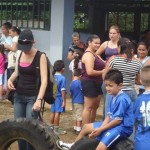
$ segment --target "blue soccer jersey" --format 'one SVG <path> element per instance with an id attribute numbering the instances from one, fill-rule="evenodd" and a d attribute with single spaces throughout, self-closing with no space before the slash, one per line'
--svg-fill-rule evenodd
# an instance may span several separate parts
<path id="1" fill-rule="evenodd" d="M 56 73 L 55 76 L 55 78 L 57 86 L 56 97 L 54 102 L 51 106 L 51 111 L 54 112 L 65 112 L 65 108 L 63 106 L 62 108 L 62 103 L 63 101 L 61 92 L 64 91 L 66 91 L 66 78 L 62 75 L 60 73 Z"/>
<path id="2" fill-rule="evenodd" d="M 134 113 L 135 121 L 137 125 L 137 129 L 135 137 L 134 150 L 149 150 L 150 148 L 150 92 L 146 91 L 141 95 L 139 96 L 135 102 L 134 109 Z"/>
<path id="3" fill-rule="evenodd" d="M 75 103 L 83 104 L 84 102 L 84 97 L 82 92 L 81 81 L 79 80 L 73 80 L 70 85 L 70 92 L 72 97 L 72 101 L 73 105 Z"/>
<path id="4" fill-rule="evenodd" d="M 66 78 L 62 75 L 58 73 L 55 74 L 55 79 L 57 86 L 56 97 L 59 96 L 61 96 L 61 92 L 64 91 L 66 91 Z"/>
<path id="5" fill-rule="evenodd" d="M 133 117 L 133 105 L 131 101 L 131 100 L 128 95 L 121 91 L 120 91 L 116 97 L 113 97 L 112 94 L 109 98 L 108 113 L 108 114 L 110 118 L 110 122 L 111 121 L 115 119 L 122 120 L 121 124 L 120 124 L 116 127 L 115 128 L 120 132 L 121 136 L 126 137 L 131 135 L 133 131 L 134 118 Z"/>

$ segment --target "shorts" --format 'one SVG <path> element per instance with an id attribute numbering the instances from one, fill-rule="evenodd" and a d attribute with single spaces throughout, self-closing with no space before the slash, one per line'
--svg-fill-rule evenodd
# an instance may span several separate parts
<path id="1" fill-rule="evenodd" d="M 83 104 L 76 104 L 78 103 L 72 105 L 73 109 L 73 116 L 74 120 L 78 121 L 82 121 L 82 116 L 83 108 Z"/>
<path id="2" fill-rule="evenodd" d="M 82 91 L 84 96 L 89 97 L 96 97 L 100 95 L 102 95 L 102 88 L 101 90 L 102 83 L 96 82 L 97 81 L 85 80 L 81 80 Z"/>
<path id="3" fill-rule="evenodd" d="M 64 112 L 65 112 L 65 108 L 62 107 L 62 103 L 63 101 L 61 96 L 60 96 L 56 97 L 56 98 L 54 102 L 51 106 L 51 112 L 56 113 L 57 112 L 61 112 L 59 113 Z"/>
<path id="4" fill-rule="evenodd" d="M 110 147 L 110 145 L 111 145 L 117 140 L 122 137 L 120 135 L 120 134 L 118 130 L 114 128 L 112 128 L 107 130 L 103 132 L 102 131 L 102 135 L 101 133 L 100 135 L 96 137 L 97 140 L 103 143 L 106 147 Z M 93 128 L 99 128 L 102 124 L 102 122 L 94 122 L 93 124 Z"/>
<path id="5" fill-rule="evenodd" d="M 4 74 L 0 74 L 0 85 L 4 85 L 4 81 L 5 75 Z"/>

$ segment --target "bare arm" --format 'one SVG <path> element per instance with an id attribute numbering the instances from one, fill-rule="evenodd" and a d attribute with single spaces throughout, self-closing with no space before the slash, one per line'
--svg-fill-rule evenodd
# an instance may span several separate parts
<path id="1" fill-rule="evenodd" d="M 90 52 L 86 53 L 83 55 L 82 61 L 85 65 L 86 71 L 89 76 L 97 76 L 102 75 L 103 71 L 104 70 L 101 70 L 97 71 L 99 70 L 94 70 L 94 64 L 95 58 L 92 53 L 88 53 Z"/>
<path id="2" fill-rule="evenodd" d="M 100 55 L 104 52 L 108 41 L 106 41 L 103 43 L 102 44 L 96 52 L 97 55 Z"/>
<path id="3" fill-rule="evenodd" d="M 102 133 L 102 132 L 107 130 L 118 125 L 123 121 L 121 120 L 113 119 L 115 120 L 111 120 L 113 121 L 107 123 L 105 122 L 106 123 L 101 125 L 103 126 L 98 127 L 100 128 L 94 129 L 94 130 L 89 136 L 90 138 L 94 138 Z M 108 117 L 105 118 L 107 119 L 110 117 L 106 118 Z"/>
<path id="4" fill-rule="evenodd" d="M 41 83 L 38 95 L 37 94 L 37 98 L 34 104 L 32 109 L 36 111 L 40 111 L 41 107 L 41 102 L 45 93 L 45 92 L 47 85 L 47 79 L 48 81 L 47 76 L 47 62 L 45 54 L 42 54 L 40 58 L 40 73 Z"/>
<path id="5" fill-rule="evenodd" d="M 140 78 L 140 74 L 137 74 L 135 78 L 135 82 L 137 85 L 141 85 Z"/>
<path id="6" fill-rule="evenodd" d="M 14 52 L 17 50 L 17 44 L 18 43 L 14 42 L 12 44 L 12 46 L 11 46 L 7 43 L 4 44 L 4 47 L 8 50 L 10 50 Z"/>
<path id="7" fill-rule="evenodd" d="M 150 65 L 150 58 L 146 63 L 146 65 Z"/>
<path id="8" fill-rule="evenodd" d="M 74 59 L 74 52 L 70 51 L 69 50 L 67 57 L 68 60 L 70 61 Z"/>
<path id="9" fill-rule="evenodd" d="M 66 91 L 64 89 L 62 92 L 61 90 L 62 100 L 63 100 L 62 107 L 65 107 L 66 105 Z"/>

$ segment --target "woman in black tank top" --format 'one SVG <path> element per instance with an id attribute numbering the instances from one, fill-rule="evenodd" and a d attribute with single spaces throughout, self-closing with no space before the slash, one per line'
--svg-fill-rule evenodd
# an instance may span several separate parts
<path id="1" fill-rule="evenodd" d="M 14 101 L 14 114 L 15 118 L 21 118 L 19 117 L 26 118 L 32 118 L 36 119 L 41 108 L 41 105 L 47 84 L 47 63 L 46 56 L 42 53 L 39 62 L 40 60 L 40 68 L 41 84 L 38 96 L 35 89 L 36 87 L 36 63 L 37 53 L 38 53 L 37 49 L 33 47 L 34 39 L 32 32 L 29 30 L 25 30 L 20 33 L 17 48 L 22 51 L 20 56 L 19 59 L 17 67 L 16 66 L 15 71 L 8 80 L 8 88 L 11 90 L 15 90 Z M 22 150 L 34 150 L 34 148 L 28 143 L 24 141 L 20 140 L 19 141 L 19 149 Z M 18 77 L 17 83 L 17 87 L 15 88 L 13 84 L 13 81 Z"/>

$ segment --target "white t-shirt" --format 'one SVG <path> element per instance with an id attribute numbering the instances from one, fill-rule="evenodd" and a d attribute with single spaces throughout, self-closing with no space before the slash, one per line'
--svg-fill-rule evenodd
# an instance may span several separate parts
<path id="1" fill-rule="evenodd" d="M 70 62 L 69 67 L 69 71 L 70 69 L 73 73 L 74 69 L 74 63 L 75 59 L 74 59 Z M 82 69 L 81 62 L 80 60 L 78 64 L 78 69 Z"/>

